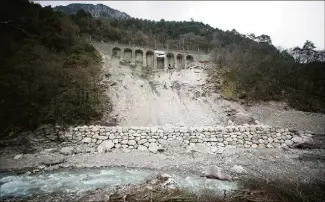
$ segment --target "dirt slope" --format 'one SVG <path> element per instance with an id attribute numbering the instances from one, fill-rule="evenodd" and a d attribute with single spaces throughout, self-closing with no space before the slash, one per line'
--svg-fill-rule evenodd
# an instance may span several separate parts
<path id="1" fill-rule="evenodd" d="M 107 87 L 107 92 L 113 103 L 113 112 L 105 117 L 108 123 L 111 120 L 107 117 L 115 117 L 119 125 L 124 126 L 197 126 L 226 125 L 230 119 L 236 124 L 252 123 L 257 120 L 264 124 L 268 125 L 291 128 L 299 130 L 306 130 L 312 133 L 321 133 L 325 134 L 325 115 L 314 113 L 307 113 L 291 109 L 285 110 L 282 103 L 273 102 L 261 104 L 256 104 L 250 107 L 246 107 L 242 106 L 238 103 L 225 100 L 217 93 L 212 92 L 209 88 L 206 82 L 207 74 L 202 65 L 198 64 L 194 64 L 187 69 L 178 71 L 174 70 L 167 72 L 163 70 L 154 70 L 150 72 L 144 69 L 139 65 L 136 67 L 131 67 L 127 65 L 121 65 L 119 60 L 108 55 L 98 47 L 97 48 L 102 54 L 104 63 L 103 67 L 104 71 L 107 76 L 104 82 Z"/>

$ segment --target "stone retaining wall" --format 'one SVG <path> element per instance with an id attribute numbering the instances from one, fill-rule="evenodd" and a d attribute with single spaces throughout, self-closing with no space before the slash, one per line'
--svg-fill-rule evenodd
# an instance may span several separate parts
<path id="1" fill-rule="evenodd" d="M 154 152 L 163 148 L 170 141 L 176 142 L 177 140 L 184 147 L 200 145 L 209 146 L 217 148 L 223 147 L 228 148 L 276 148 L 289 147 L 293 145 L 304 141 L 312 135 L 306 134 L 291 130 L 259 125 L 244 125 L 242 126 L 231 126 L 223 127 L 219 126 L 215 127 L 191 127 L 187 128 L 183 127 L 176 128 L 156 127 L 117 127 L 95 126 L 80 126 L 73 128 L 69 128 L 67 131 L 59 133 L 61 138 L 80 144 L 85 144 L 88 146 L 96 148 L 100 152 L 104 152 L 114 148 L 120 148 L 137 149 L 142 151 L 149 150 Z"/>

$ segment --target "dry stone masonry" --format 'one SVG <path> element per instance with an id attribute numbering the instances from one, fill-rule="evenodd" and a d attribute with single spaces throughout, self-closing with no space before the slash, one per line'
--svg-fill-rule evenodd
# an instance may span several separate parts
<path id="1" fill-rule="evenodd" d="M 94 148 L 97 152 L 102 153 L 110 151 L 115 148 L 133 150 L 157 152 L 164 149 L 166 145 L 171 142 L 180 142 L 180 145 L 185 148 L 199 146 L 214 148 L 216 152 L 218 148 L 277 148 L 290 147 L 295 144 L 300 143 L 311 137 L 311 134 L 300 133 L 294 130 L 284 129 L 266 126 L 254 125 L 250 125 L 246 124 L 241 126 L 228 126 L 224 127 L 220 126 L 212 127 L 176 127 L 172 128 L 162 127 L 117 127 L 95 126 L 81 126 L 70 128 L 64 132 L 57 130 L 56 133 L 62 138 L 77 144 L 87 145 L 89 147 Z"/>

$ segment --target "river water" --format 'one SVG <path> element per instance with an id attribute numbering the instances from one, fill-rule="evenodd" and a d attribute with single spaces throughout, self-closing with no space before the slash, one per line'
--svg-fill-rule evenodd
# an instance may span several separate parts
<path id="1" fill-rule="evenodd" d="M 21 197 L 59 192 L 67 192 L 65 193 L 73 192 L 77 194 L 79 193 L 98 188 L 103 188 L 108 189 L 129 184 L 138 184 L 143 182 L 157 174 L 157 171 L 145 169 L 125 168 L 117 167 L 119 168 L 97 168 L 87 169 L 65 170 L 27 175 L 21 174 L 20 175 L 12 173 L 0 173 L 0 198 L 9 197 Z M 176 172 L 174 173 L 168 173 L 177 183 L 180 187 L 194 193 L 204 190 L 213 191 L 214 193 L 222 195 L 224 189 L 228 191 L 237 188 L 236 182 L 227 182 L 216 180 L 203 178 L 195 175 L 181 174 Z"/>

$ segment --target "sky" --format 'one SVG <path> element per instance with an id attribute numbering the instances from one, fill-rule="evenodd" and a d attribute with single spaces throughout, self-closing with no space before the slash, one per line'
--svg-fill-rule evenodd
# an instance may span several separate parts
<path id="1" fill-rule="evenodd" d="M 188 21 L 192 18 L 196 21 L 202 22 L 211 26 L 225 31 L 235 29 L 242 34 L 254 33 L 256 35 L 266 34 L 271 37 L 273 45 L 284 48 L 291 48 L 295 46 L 302 46 L 307 39 L 315 43 L 316 49 L 320 49 L 324 50 L 325 43 L 324 22 L 325 16 L 324 12 L 325 8 L 325 1 L 33 1 L 42 5 L 42 6 L 49 5 L 53 7 L 59 5 L 67 5 L 71 3 L 87 3 L 96 4 L 100 3 L 129 14 L 132 17 L 154 20 L 160 20 L 160 19 L 180 21 Z"/>

